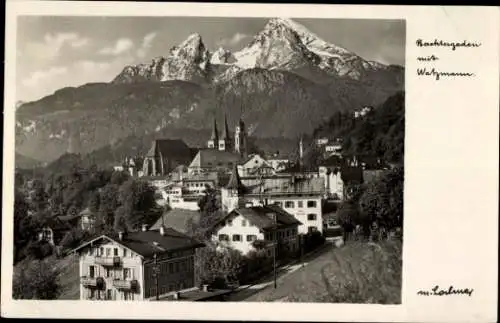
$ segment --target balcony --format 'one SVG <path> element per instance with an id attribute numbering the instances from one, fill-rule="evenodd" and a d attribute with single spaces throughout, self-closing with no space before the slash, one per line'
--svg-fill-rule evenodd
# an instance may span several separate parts
<path id="1" fill-rule="evenodd" d="M 105 266 L 109 266 L 114 267 L 120 266 L 121 262 L 121 261 L 120 257 L 102 257 L 99 256 L 95 257 L 95 263 L 99 265 Z"/>
<path id="2" fill-rule="evenodd" d="M 138 284 L 137 280 L 128 280 L 116 279 L 114 280 L 113 281 L 113 286 L 118 289 L 127 290 L 137 290 Z"/>
<path id="3" fill-rule="evenodd" d="M 90 277 L 85 276 L 81 277 L 81 284 L 85 287 L 95 288 L 100 289 L 104 286 L 104 279 L 101 277 Z"/>

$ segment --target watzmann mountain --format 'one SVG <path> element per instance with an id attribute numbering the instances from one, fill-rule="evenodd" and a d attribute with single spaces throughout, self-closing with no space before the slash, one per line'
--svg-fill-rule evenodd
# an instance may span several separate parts
<path id="1" fill-rule="evenodd" d="M 128 142 L 142 142 L 131 138 L 166 136 L 183 136 L 190 146 L 202 146 L 206 141 L 205 134 L 214 116 L 220 121 L 226 113 L 231 125 L 242 116 L 256 138 L 289 138 L 293 140 L 303 132 L 309 132 L 337 111 L 351 111 L 366 106 L 376 106 L 404 87 L 404 70 L 401 66 L 386 65 L 366 60 L 352 52 L 327 42 L 292 20 L 275 18 L 270 21 L 241 51 L 233 52 L 221 47 L 210 53 L 200 34 L 192 34 L 184 42 L 174 47 L 164 56 L 155 58 L 148 63 L 125 67 L 111 82 L 88 84 L 75 88 L 64 88 L 35 102 L 24 103 L 18 107 L 16 125 L 16 151 L 24 156 L 41 161 L 52 161 L 68 150 L 72 137 L 77 138 L 79 153 L 87 153 L 109 149 L 112 153 L 119 141 L 121 152 Z M 144 147 L 129 147 L 136 152 Z M 114 159 L 123 157 L 109 153 Z"/>

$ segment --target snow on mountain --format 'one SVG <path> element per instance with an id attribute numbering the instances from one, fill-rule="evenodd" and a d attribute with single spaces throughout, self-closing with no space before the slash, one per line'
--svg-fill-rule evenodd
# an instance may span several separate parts
<path id="1" fill-rule="evenodd" d="M 332 76 L 342 76 L 358 79 L 374 71 L 385 70 L 387 66 L 376 62 L 368 61 L 342 47 L 329 43 L 302 25 L 288 18 L 272 18 L 247 46 L 235 53 L 223 48 L 219 48 L 212 53 L 207 50 L 200 35 L 196 33 L 190 35 L 185 41 L 171 49 L 166 57 L 154 58 L 150 64 L 140 64 L 133 66 L 127 66 L 113 81 L 120 83 L 130 83 L 147 80 L 158 81 L 176 80 L 195 81 L 208 81 L 212 80 L 217 83 L 231 79 L 235 75 L 243 70 L 254 68 L 275 69 L 292 71 L 310 67 Z"/>
<path id="2" fill-rule="evenodd" d="M 220 47 L 211 55 L 210 63 L 213 64 L 227 65 L 235 62 L 234 56 L 232 55 L 231 51 Z"/>
<path id="3" fill-rule="evenodd" d="M 198 81 L 205 79 L 208 73 L 210 54 L 203 42 L 201 37 L 198 33 L 190 34 L 187 39 L 180 44 L 170 49 L 168 56 L 154 58 L 150 64 L 140 64 L 133 66 L 128 66 L 112 81 L 116 83 L 129 83 L 146 80 L 159 81 L 175 80 Z"/>

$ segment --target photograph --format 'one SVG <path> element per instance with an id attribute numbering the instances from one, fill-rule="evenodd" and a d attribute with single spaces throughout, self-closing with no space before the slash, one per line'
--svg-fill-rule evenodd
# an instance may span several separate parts
<path id="1" fill-rule="evenodd" d="M 33 300 L 193 302 L 271 302 L 389 304 L 402 304 L 405 126 L 405 69 L 406 21 L 402 19 L 311 18 L 281 17 L 278 9 L 275 17 L 201 16 L 170 16 L 22 15 L 16 16 L 15 107 L 15 151 L 12 300 Z"/>

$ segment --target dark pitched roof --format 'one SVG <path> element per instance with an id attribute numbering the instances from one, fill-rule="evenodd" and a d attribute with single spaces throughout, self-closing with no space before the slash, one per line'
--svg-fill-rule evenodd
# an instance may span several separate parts
<path id="1" fill-rule="evenodd" d="M 197 223 L 199 222 L 201 216 L 199 212 L 190 210 L 182 209 L 173 209 L 163 213 L 162 215 L 151 228 L 150 230 L 158 230 L 163 224 L 165 227 L 169 227 L 182 233 L 187 233 L 189 228 L 188 228 L 190 221 Z"/>
<path id="2" fill-rule="evenodd" d="M 178 139 L 158 139 L 154 140 L 150 149 L 146 155 L 146 157 L 152 157 L 159 156 L 160 154 L 164 157 L 181 156 L 189 158 L 190 156 L 190 148 L 182 140 Z"/>
<path id="3" fill-rule="evenodd" d="M 214 117 L 213 129 L 212 127 L 212 133 L 210 139 L 213 140 L 218 140 L 218 132 L 216 120 Z"/>
<path id="4" fill-rule="evenodd" d="M 238 171 L 237 166 L 238 165 L 234 164 L 231 176 L 229 181 L 226 187 L 228 189 L 236 190 L 240 193 L 243 193 L 247 191 L 246 187 L 242 184 Z"/>
<path id="5" fill-rule="evenodd" d="M 230 163 L 235 164 L 241 159 L 240 155 L 232 152 L 226 151 L 221 151 L 214 149 L 200 149 L 190 165 L 190 167 L 197 167 L 208 168 L 220 166 L 225 166 Z"/>
<path id="6" fill-rule="evenodd" d="M 232 211 L 228 216 L 235 212 L 239 214 L 248 219 L 251 224 L 256 226 L 261 229 L 269 229 L 274 228 L 275 225 L 274 220 L 271 214 L 276 214 L 276 223 L 278 227 L 283 227 L 295 225 L 299 225 L 303 224 L 293 216 L 281 208 L 277 206 L 271 205 L 266 206 L 257 206 L 245 208 L 239 208 Z"/>
<path id="7" fill-rule="evenodd" d="M 99 239 L 108 239 L 116 242 L 132 250 L 145 258 L 150 258 L 156 253 L 161 254 L 165 252 L 179 250 L 203 247 L 203 244 L 188 236 L 171 228 L 165 228 L 165 235 L 161 235 L 159 230 L 153 230 L 129 232 L 125 234 L 123 240 L 119 240 L 119 235 L 115 233 L 102 235 L 82 244 L 72 251 L 74 252 Z"/>
<path id="8" fill-rule="evenodd" d="M 230 139 L 230 134 L 227 121 L 227 116 L 225 116 L 224 121 L 224 127 L 222 137 L 222 139 Z"/>
<path id="9" fill-rule="evenodd" d="M 235 209 L 227 214 L 222 214 L 218 221 L 215 222 L 212 228 L 219 226 L 228 218 L 236 214 L 240 214 L 248 220 L 252 224 L 263 230 L 274 228 L 275 224 L 271 214 L 275 214 L 278 227 L 285 227 L 295 225 L 301 225 L 302 223 L 295 218 L 295 217 L 276 205 L 267 205 L 265 206 L 244 207 Z"/>

